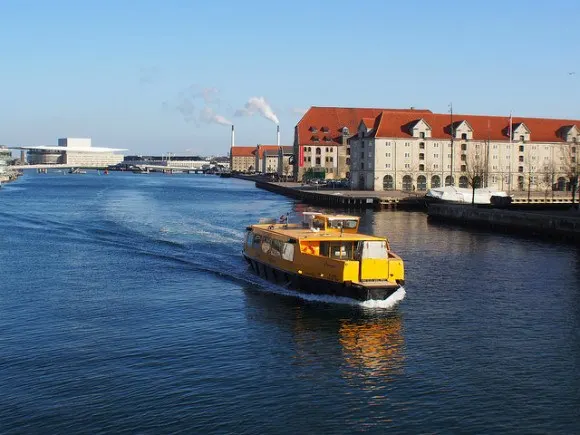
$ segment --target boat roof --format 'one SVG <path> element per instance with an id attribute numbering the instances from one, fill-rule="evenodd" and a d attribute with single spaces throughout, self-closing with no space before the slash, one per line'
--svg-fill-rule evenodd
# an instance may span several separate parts
<path id="1" fill-rule="evenodd" d="M 377 241 L 386 239 L 384 237 L 380 237 L 358 233 L 341 233 L 334 231 L 313 231 L 310 229 L 297 225 L 297 226 L 281 224 L 270 225 L 266 224 L 257 224 L 252 226 L 253 228 L 262 230 L 271 233 L 294 239 L 314 241 L 327 241 L 346 240 L 357 241 L 366 240 L 370 241 L 375 240 Z"/>

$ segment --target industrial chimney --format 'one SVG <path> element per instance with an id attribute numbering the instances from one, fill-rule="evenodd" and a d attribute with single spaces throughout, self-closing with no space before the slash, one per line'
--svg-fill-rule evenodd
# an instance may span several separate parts
<path id="1" fill-rule="evenodd" d="M 278 124 L 277 127 L 277 146 L 280 147 L 280 129 Z"/>
<path id="2" fill-rule="evenodd" d="M 231 130 L 231 148 L 233 148 L 235 144 L 234 131 L 234 125 L 232 125 Z"/>

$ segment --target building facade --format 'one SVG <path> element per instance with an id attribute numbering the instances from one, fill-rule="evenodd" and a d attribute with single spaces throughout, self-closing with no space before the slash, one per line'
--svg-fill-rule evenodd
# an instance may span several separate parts
<path id="1" fill-rule="evenodd" d="M 295 127 L 294 140 L 294 163 L 293 171 L 296 182 L 311 178 L 341 179 L 350 177 L 350 146 L 348 139 L 356 132 L 360 121 L 364 118 L 374 118 L 384 111 L 419 113 L 432 113 L 427 110 L 418 110 L 412 109 L 404 110 L 360 108 L 320 107 L 310 107 Z"/>
<path id="2" fill-rule="evenodd" d="M 251 173 L 256 172 L 256 159 L 255 155 L 256 147 L 246 146 L 233 146 L 230 150 L 230 166 L 232 171 L 234 172 Z"/>
<path id="3" fill-rule="evenodd" d="M 468 188 L 474 184 L 510 192 L 528 190 L 533 191 L 567 190 L 574 184 L 578 173 L 578 153 L 577 144 L 580 140 L 580 121 L 551 119 L 464 115 L 424 113 L 390 112 L 383 111 L 375 117 L 360 119 L 355 133 L 349 140 L 351 155 L 351 183 L 354 189 L 371 190 L 391 190 L 424 191 L 430 188 L 451 185 Z"/>
<path id="4" fill-rule="evenodd" d="M 92 147 L 91 138 L 60 138 L 57 146 L 46 146 L 16 147 L 28 150 L 27 162 L 30 164 L 63 164 L 76 165 L 80 167 L 105 167 L 109 165 L 113 165 L 123 161 L 123 155 L 116 152 L 125 150 L 99 147 Z"/>

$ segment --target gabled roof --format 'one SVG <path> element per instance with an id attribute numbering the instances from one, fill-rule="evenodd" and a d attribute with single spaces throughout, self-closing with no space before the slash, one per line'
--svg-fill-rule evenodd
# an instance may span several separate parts
<path id="1" fill-rule="evenodd" d="M 303 116 L 296 126 L 298 145 L 312 144 L 311 138 L 313 135 L 309 129 L 314 126 L 319 132 L 322 127 L 328 127 L 330 131 L 324 135 L 331 137 L 334 146 L 342 143 L 342 128 L 346 126 L 351 134 L 357 131 L 359 124 L 363 118 L 371 118 L 374 120 L 381 112 L 396 113 L 401 112 L 414 113 L 416 118 L 420 117 L 424 114 L 433 113 L 428 110 L 406 109 L 358 108 L 324 107 L 313 106 Z"/>
<path id="2" fill-rule="evenodd" d="M 436 114 L 432 113 L 417 115 L 416 113 L 402 112 L 383 112 L 376 119 L 378 126 L 372 134 L 373 137 L 397 138 L 412 138 L 412 131 L 410 126 L 414 125 L 422 118 L 432 127 L 431 138 L 445 140 L 450 139 L 451 125 L 449 114 Z M 453 121 L 454 129 L 465 120 L 473 130 L 473 140 L 492 140 L 503 141 L 509 139 L 509 116 L 498 116 L 466 115 L 454 114 L 454 118 L 461 121 Z M 511 123 L 515 132 L 516 125 L 524 123 L 526 128 L 530 131 L 532 140 L 538 142 L 564 142 L 561 133 L 562 126 L 580 124 L 580 121 L 538 118 L 513 118 Z"/>
<path id="3" fill-rule="evenodd" d="M 231 148 L 231 156 L 234 157 L 253 157 L 255 153 L 253 153 L 256 149 L 255 145 L 254 147 L 246 146 L 235 146 Z"/>
<path id="4" fill-rule="evenodd" d="M 275 151 L 277 154 L 279 147 L 276 145 L 266 145 L 258 144 L 258 146 L 254 148 L 256 151 L 259 150 L 259 158 L 261 159 L 263 156 L 265 151 Z M 288 146 L 283 146 L 281 145 L 283 148 Z"/>
<path id="5" fill-rule="evenodd" d="M 263 156 L 268 157 L 277 157 L 279 153 L 279 147 L 278 149 L 277 145 L 275 150 L 270 149 L 266 150 L 263 152 Z M 293 154 L 293 147 L 291 146 L 281 146 L 282 149 L 284 154 Z"/>

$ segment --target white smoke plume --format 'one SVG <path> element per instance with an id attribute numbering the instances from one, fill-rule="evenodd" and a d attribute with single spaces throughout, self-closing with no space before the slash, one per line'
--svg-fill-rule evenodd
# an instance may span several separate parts
<path id="1" fill-rule="evenodd" d="M 270 106 L 263 97 L 251 97 L 245 105 L 243 109 L 239 109 L 235 112 L 235 116 L 251 116 L 257 113 L 270 120 L 276 124 L 279 124 L 279 121 L 276 115 Z"/>
<path id="2" fill-rule="evenodd" d="M 294 114 L 303 115 L 309 110 L 307 109 L 302 108 L 294 107 L 296 108 L 292 108 L 291 111 Z"/>
<path id="3" fill-rule="evenodd" d="M 218 96 L 220 91 L 214 87 L 202 88 L 196 85 L 191 85 L 180 92 L 174 102 L 163 102 L 163 108 L 168 109 L 175 110 L 181 114 L 185 122 L 192 122 L 199 126 L 198 122 L 198 118 L 205 120 L 207 122 L 214 122 L 222 123 L 222 121 L 226 121 L 226 125 L 230 125 L 229 121 L 217 114 L 215 121 L 207 121 L 203 112 L 207 109 L 212 109 L 207 106 L 209 104 L 215 104 L 219 105 L 220 102 Z M 199 109 L 197 105 L 201 105 L 204 109 Z M 199 116 L 195 115 L 199 112 Z"/>
<path id="4" fill-rule="evenodd" d="M 207 123 L 216 123 L 222 125 L 231 125 L 234 124 L 223 116 L 215 113 L 212 108 L 206 107 L 201 111 L 200 118 L 201 120 Z"/>

